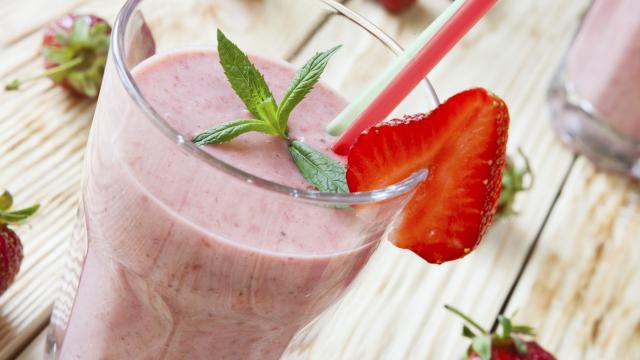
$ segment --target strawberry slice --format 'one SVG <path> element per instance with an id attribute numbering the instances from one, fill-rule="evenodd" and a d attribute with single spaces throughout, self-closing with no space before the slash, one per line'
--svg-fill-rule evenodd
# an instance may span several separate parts
<path id="1" fill-rule="evenodd" d="M 505 164 L 509 119 L 507 106 L 500 98 L 483 89 L 472 89 L 456 95 L 429 114 L 420 114 L 382 123 L 364 132 L 352 147 L 348 156 L 347 181 L 351 192 L 368 191 L 385 187 L 403 180 L 419 169 L 429 169 L 429 177 L 418 188 L 404 210 L 391 239 L 397 247 L 411 250 L 429 262 L 439 264 L 464 257 L 476 247 L 492 222 L 501 190 L 501 180 Z"/>

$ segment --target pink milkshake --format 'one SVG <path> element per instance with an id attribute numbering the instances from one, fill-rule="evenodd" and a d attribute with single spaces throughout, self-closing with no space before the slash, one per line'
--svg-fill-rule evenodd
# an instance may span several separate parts
<path id="1" fill-rule="evenodd" d="M 294 335 L 340 297 L 371 256 L 388 224 L 403 204 L 402 196 L 373 206 L 352 208 L 322 206 L 255 185 L 262 180 L 238 176 L 240 170 L 291 188 L 310 188 L 291 160 L 284 140 L 253 132 L 224 145 L 205 147 L 208 153 L 238 169 L 232 176 L 222 164 L 213 165 L 184 151 L 179 144 L 215 124 L 251 116 L 228 83 L 213 49 L 188 49 L 155 56 L 136 66 L 132 72 L 137 85 L 151 107 L 185 138 L 172 139 L 153 125 L 128 97 L 113 66 L 109 66 L 91 134 L 83 185 L 84 231 L 77 232 L 81 242 L 88 239 L 88 248 L 75 298 L 56 310 L 56 357 L 64 359 L 278 359 Z M 290 116 L 290 135 L 334 157 L 323 126 L 344 107 L 345 100 L 320 83 Z M 287 64 L 252 58 L 279 99 L 291 81 L 295 70 Z"/>
<path id="2" fill-rule="evenodd" d="M 640 177 L 640 84 L 640 0 L 595 0 L 585 19 L 567 56 L 566 63 L 557 78 L 552 89 L 552 106 L 554 110 L 554 123 L 564 140 L 595 160 L 601 166 Z"/>
<path id="3" fill-rule="evenodd" d="M 575 85 L 575 90 L 591 103 L 606 122 L 620 132 L 640 141 L 640 78 L 640 2 L 635 0 L 596 0 L 586 17 L 582 28 L 576 39 L 568 58 L 568 75 Z"/>

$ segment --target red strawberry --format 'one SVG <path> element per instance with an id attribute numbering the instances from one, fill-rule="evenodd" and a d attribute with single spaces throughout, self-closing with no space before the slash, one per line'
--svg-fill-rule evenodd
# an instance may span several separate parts
<path id="1" fill-rule="evenodd" d="M 98 94 L 102 80 L 108 53 L 110 39 L 111 27 L 104 19 L 91 15 L 77 15 L 69 14 L 50 24 L 43 37 L 43 48 L 42 52 L 45 59 L 46 72 L 39 76 L 23 80 L 15 80 L 6 86 L 6 90 L 17 90 L 23 83 L 44 77 L 48 77 L 57 84 L 77 95 L 95 98 Z"/>
<path id="2" fill-rule="evenodd" d="M 384 6 L 389 12 L 395 13 L 399 13 L 407 9 L 416 3 L 416 0 L 378 0 L 378 2 Z"/>
<path id="3" fill-rule="evenodd" d="M 534 341 L 526 340 L 525 336 L 531 337 L 536 333 L 531 327 L 524 325 L 513 325 L 511 319 L 503 315 L 498 316 L 500 326 L 497 333 L 489 333 L 478 324 L 460 311 L 450 306 L 445 306 L 446 309 L 459 316 L 466 321 L 468 325 L 480 332 L 477 336 L 466 324 L 463 328 L 463 335 L 471 339 L 472 343 L 467 352 L 467 358 L 470 360 L 555 360 L 555 357 Z"/>
<path id="4" fill-rule="evenodd" d="M 13 282 L 19 270 L 23 258 L 22 245 L 16 233 L 3 224 L 4 225 L 0 225 L 0 296 L 8 289 L 9 285 Z"/>
<path id="5" fill-rule="evenodd" d="M 483 359 L 482 356 L 474 352 L 470 353 L 468 357 L 469 360 L 555 360 L 555 357 L 540 346 L 540 345 L 533 341 L 525 342 L 527 352 L 519 353 L 513 342 L 493 341 L 491 349 L 491 357 Z"/>
<path id="6" fill-rule="evenodd" d="M 8 228 L 7 224 L 19 223 L 24 221 L 38 210 L 39 206 L 37 205 L 25 209 L 14 211 L 8 211 L 12 205 L 13 201 L 11 196 L 8 192 L 4 192 L 0 197 L 0 296 L 4 293 L 14 280 L 19 270 L 23 258 L 22 245 L 19 238 L 15 232 Z"/>
<path id="7" fill-rule="evenodd" d="M 428 115 L 422 114 L 382 123 L 363 133 L 352 147 L 348 156 L 347 181 L 351 192 L 368 191 L 385 187 L 403 180 L 419 169 L 429 169 L 429 177 L 418 188 L 415 194 L 406 207 L 391 239 L 399 247 L 411 250 L 429 262 L 438 264 L 464 257 L 476 247 L 493 220 L 501 188 L 502 174 L 505 164 L 509 119 L 507 107 L 501 99 L 483 89 L 472 89 L 456 95 Z"/>

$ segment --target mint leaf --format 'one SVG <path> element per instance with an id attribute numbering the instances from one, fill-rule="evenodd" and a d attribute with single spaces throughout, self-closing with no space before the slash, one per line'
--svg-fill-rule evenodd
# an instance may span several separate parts
<path id="1" fill-rule="evenodd" d="M 13 199 L 11 195 L 8 191 L 4 191 L 4 192 L 0 197 L 0 211 L 5 211 L 11 208 L 11 207 L 13 203 Z"/>
<path id="2" fill-rule="evenodd" d="M 483 336 L 480 336 L 473 339 L 472 344 L 472 349 L 479 355 L 482 360 L 491 360 L 491 338 L 488 334 Z"/>
<path id="3" fill-rule="evenodd" d="M 0 211 L 0 223 L 17 223 L 21 222 L 25 220 L 31 216 L 36 213 L 40 206 L 39 205 L 35 205 L 28 208 L 10 212 Z"/>
<path id="4" fill-rule="evenodd" d="M 303 177 L 320 191 L 339 193 L 349 191 L 346 181 L 346 168 L 340 163 L 330 158 L 324 154 L 314 149 L 300 141 L 295 140 L 290 144 L 289 150 L 294 162 L 300 171 Z"/>
<path id="5" fill-rule="evenodd" d="M 285 139 L 287 139 L 288 131 L 287 123 L 284 127 L 285 128 L 281 128 L 277 120 L 277 114 L 278 108 L 273 98 L 269 98 L 257 105 L 256 109 L 258 118 L 267 123 L 276 131 L 272 135 L 280 136 Z"/>
<path id="6" fill-rule="evenodd" d="M 315 54 L 296 74 L 289 88 L 283 97 L 278 112 L 278 122 L 280 128 L 286 128 L 289 116 L 293 110 L 313 88 L 319 80 L 327 65 L 331 57 L 339 50 L 341 46 L 337 46 L 325 52 Z"/>
<path id="7" fill-rule="evenodd" d="M 218 41 L 218 50 L 221 64 L 228 80 L 234 90 L 244 103 L 249 111 L 258 118 L 260 118 L 257 106 L 270 99 L 277 108 L 274 98 L 263 76 L 240 49 L 226 37 L 222 31 L 218 29 L 217 35 Z"/>
<path id="8" fill-rule="evenodd" d="M 277 135 L 274 129 L 264 121 L 252 119 L 250 120 L 238 120 L 224 123 L 196 135 L 192 141 L 197 145 L 220 144 L 231 140 L 245 133 L 252 131 L 262 132 L 268 134 Z"/>

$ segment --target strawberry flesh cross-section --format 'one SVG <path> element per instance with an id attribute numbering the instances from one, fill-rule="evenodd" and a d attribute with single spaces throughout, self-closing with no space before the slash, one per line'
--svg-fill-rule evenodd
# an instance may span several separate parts
<path id="1" fill-rule="evenodd" d="M 384 122 L 363 133 L 352 147 L 348 157 L 347 181 L 351 192 L 368 191 L 385 187 L 401 181 L 420 169 L 429 169 L 429 176 L 418 188 L 404 210 L 390 238 L 398 247 L 410 250 L 429 262 L 438 264 L 462 258 L 475 249 L 491 224 L 496 211 L 497 201 L 500 196 L 502 175 L 505 164 L 509 122 L 509 112 L 503 100 L 483 89 L 472 89 L 456 95 L 429 114 L 420 114 Z"/>

